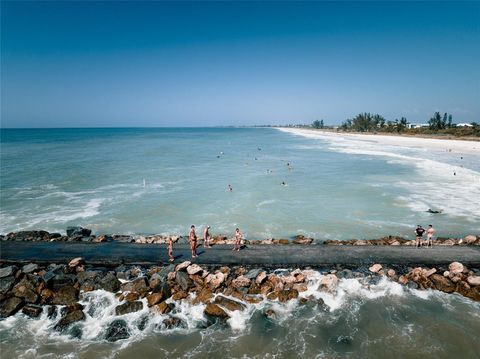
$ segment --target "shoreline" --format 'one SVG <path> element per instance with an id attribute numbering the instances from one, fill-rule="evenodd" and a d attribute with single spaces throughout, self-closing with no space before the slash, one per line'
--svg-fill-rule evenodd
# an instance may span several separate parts
<path id="1" fill-rule="evenodd" d="M 370 133 L 330 131 L 326 130 L 309 128 L 301 128 L 273 127 L 280 131 L 306 137 L 319 139 L 329 137 L 357 139 L 357 140 L 374 142 L 378 144 L 407 147 L 429 149 L 434 148 L 440 150 L 462 154 L 475 154 L 480 155 L 480 139 L 476 139 L 472 140 L 468 139 L 448 138 L 429 136 L 406 135 L 388 134 L 380 133 L 376 134 Z"/>

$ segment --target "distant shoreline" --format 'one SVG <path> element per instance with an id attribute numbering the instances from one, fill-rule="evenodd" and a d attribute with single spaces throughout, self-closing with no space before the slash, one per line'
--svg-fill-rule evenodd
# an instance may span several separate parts
<path id="1" fill-rule="evenodd" d="M 424 148 L 433 148 L 450 152 L 453 151 L 460 154 L 475 154 L 480 155 L 480 143 L 479 139 L 458 138 L 449 138 L 437 136 L 411 135 L 403 135 L 381 133 L 375 134 L 371 133 L 349 132 L 344 132 L 331 130 L 307 128 L 275 127 L 278 130 L 296 135 L 313 138 L 337 137 L 352 138 L 365 141 L 371 141 L 386 145 L 407 147 Z"/>
<path id="2" fill-rule="evenodd" d="M 293 129 L 304 130 L 323 133 L 323 132 L 331 134 L 346 135 L 378 136 L 393 137 L 420 138 L 428 139 L 447 140 L 458 140 L 465 141 L 480 142 L 480 138 L 471 136 L 459 136 L 440 134 L 415 134 L 409 133 L 379 132 L 370 132 L 348 131 L 340 131 L 333 129 L 326 128 L 320 129 L 313 128 L 307 127 L 296 127 L 276 126 L 272 128 L 283 129 Z"/>

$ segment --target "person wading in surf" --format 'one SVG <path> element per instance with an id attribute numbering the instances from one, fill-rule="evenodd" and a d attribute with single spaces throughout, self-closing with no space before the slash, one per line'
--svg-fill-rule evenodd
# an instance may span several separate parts
<path id="1" fill-rule="evenodd" d="M 197 256 L 196 252 L 197 242 L 197 237 L 195 231 L 195 226 L 193 225 L 192 224 L 189 233 L 189 240 L 191 248 L 192 258 L 196 258 Z"/>

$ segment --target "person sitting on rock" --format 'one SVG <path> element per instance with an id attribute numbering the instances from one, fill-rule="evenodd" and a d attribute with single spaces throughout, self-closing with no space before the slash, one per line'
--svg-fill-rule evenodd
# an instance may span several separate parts
<path id="1" fill-rule="evenodd" d="M 169 237 L 168 240 L 168 253 L 169 261 L 172 262 L 174 261 L 173 252 L 173 241 L 172 237 Z"/>
<path id="2" fill-rule="evenodd" d="M 206 226 L 204 230 L 203 246 L 207 248 L 211 248 L 211 246 L 209 244 L 210 237 L 211 237 L 209 232 L 210 226 Z"/>

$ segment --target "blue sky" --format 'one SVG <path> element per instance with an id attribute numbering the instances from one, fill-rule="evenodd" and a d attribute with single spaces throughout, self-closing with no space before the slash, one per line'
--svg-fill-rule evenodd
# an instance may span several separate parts
<path id="1" fill-rule="evenodd" d="M 188 126 L 308 123 L 323 118 L 327 124 L 338 123 L 360 112 L 381 113 L 389 120 L 404 116 L 412 122 L 424 122 L 436 111 L 453 113 L 455 122 L 480 121 L 480 2 L 210 2 L 18 2 L 1 1 L 1 127 Z"/>

